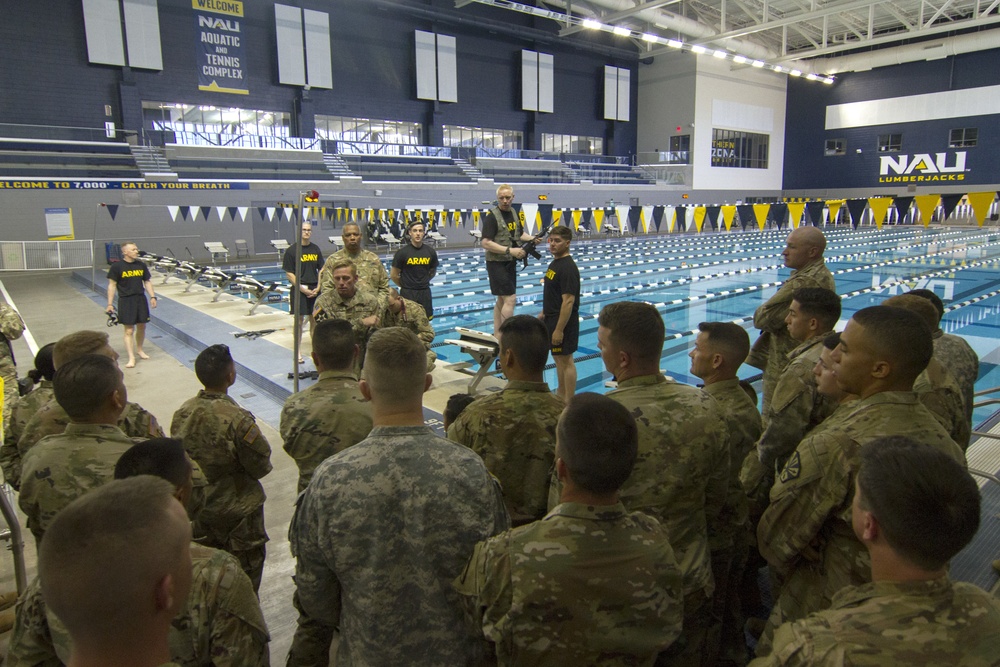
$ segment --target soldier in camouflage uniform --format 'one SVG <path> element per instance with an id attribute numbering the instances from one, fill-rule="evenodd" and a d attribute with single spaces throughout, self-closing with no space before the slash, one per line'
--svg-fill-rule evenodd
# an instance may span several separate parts
<path id="1" fill-rule="evenodd" d="M 667 379 L 658 371 L 665 331 L 662 318 L 653 305 L 636 302 L 619 302 L 604 307 L 599 316 L 598 344 L 606 370 L 618 379 L 618 388 L 607 395 L 630 409 L 639 427 L 639 451 L 634 471 L 620 491 L 625 508 L 650 514 L 664 524 L 684 576 L 685 607 L 684 630 L 686 649 L 669 663 L 689 667 L 703 664 L 707 629 L 710 625 L 712 585 L 709 538 L 720 530 L 730 482 L 729 434 L 715 400 L 702 390 Z"/>
<path id="2" fill-rule="evenodd" d="M 10 411 L 19 397 L 17 371 L 11 342 L 21 337 L 25 328 L 24 323 L 17 311 L 8 305 L 0 302 L 0 377 L 3 381 L 3 396 L 2 417 L 5 425 L 9 417 Z"/>
<path id="3" fill-rule="evenodd" d="M 904 435 L 933 446 L 964 464 L 963 452 L 912 392 L 913 382 L 931 359 L 933 348 L 930 331 L 917 315 L 899 308 L 876 306 L 857 311 L 841 334 L 840 343 L 831 356 L 840 388 L 861 398 L 846 405 L 849 412 L 817 427 L 802 441 L 778 477 L 771 492 L 771 503 L 758 526 L 758 544 L 761 554 L 785 580 L 758 647 L 758 656 L 769 652 L 771 633 L 781 623 L 800 619 L 811 613 L 829 607 L 833 594 L 844 586 L 865 584 L 871 579 L 869 557 L 851 529 L 850 508 L 860 446 L 875 439 L 891 435 Z"/>
<path id="4" fill-rule="evenodd" d="M 544 324 L 536 317 L 523 315 L 509 318 L 500 326 L 499 359 L 508 381 L 503 390 L 480 397 L 467 407 L 448 429 L 449 438 L 470 448 L 482 457 L 488 469 L 500 482 L 507 507 L 515 526 L 545 517 L 549 492 L 549 478 L 554 460 L 555 442 L 555 428 L 565 404 L 562 399 L 551 393 L 543 375 L 549 352 L 548 333 Z"/>
<path id="5" fill-rule="evenodd" d="M 615 664 L 648 665 L 680 635 L 683 615 L 683 582 L 666 530 L 653 518 L 639 512 L 628 512 L 618 498 L 618 490 L 631 473 L 637 451 L 638 431 L 630 411 L 603 395 L 585 393 L 574 396 L 559 422 L 556 467 L 561 484 L 561 502 L 541 520 L 504 533 L 478 545 L 463 574 L 453 583 L 496 653 L 498 665 L 602 665 L 613 654 Z M 501 324 L 501 333 L 516 317 Z"/>
<path id="6" fill-rule="evenodd" d="M 345 247 L 329 256 L 320 272 L 320 293 L 333 293 L 338 289 L 332 273 L 336 265 L 344 261 L 349 261 L 354 264 L 359 278 L 358 288 L 373 295 L 377 301 L 379 310 L 384 310 L 388 301 L 389 277 L 384 265 L 375 253 L 363 249 L 361 245 L 362 237 L 359 225 L 353 222 L 345 224 L 342 230 L 342 238 Z"/>
<path id="7" fill-rule="evenodd" d="M 938 322 L 933 328 L 934 356 L 955 377 L 961 388 L 967 417 L 971 424 L 973 409 L 975 385 L 979 375 L 979 358 L 977 354 L 965 339 L 956 335 L 944 333 L 940 326 L 940 322 L 944 314 L 944 303 L 932 290 L 918 289 L 906 293 L 928 299 L 934 306 L 938 316 Z"/>
<path id="8" fill-rule="evenodd" d="M 258 427 L 252 414 L 237 404 L 228 394 L 228 388 L 235 383 L 236 369 L 228 347 L 224 345 L 213 345 L 202 351 L 195 360 L 196 375 L 205 388 L 195 397 L 185 402 L 174 414 L 171 424 L 171 436 L 181 440 L 187 452 L 203 471 L 207 481 L 204 505 L 194 521 L 195 533 L 201 543 L 227 551 L 237 557 L 254 586 L 254 590 L 259 590 L 268 536 L 264 527 L 264 490 L 259 480 L 271 471 L 270 446 Z"/>
<path id="9" fill-rule="evenodd" d="M 112 479 L 114 466 L 121 454 L 133 445 L 132 440 L 114 425 L 126 403 L 127 395 L 122 373 L 115 362 L 106 356 L 90 354 L 61 365 L 53 381 L 55 398 L 72 419 L 63 433 L 44 438 L 24 456 L 19 504 L 28 519 L 28 524 L 39 546 L 45 532 L 58 512 L 89 490 L 100 486 Z"/>
<path id="10" fill-rule="evenodd" d="M 240 667 L 244 665 L 267 666 L 269 662 L 268 646 L 269 636 L 259 604 L 249 579 L 233 556 L 223 551 L 192 543 L 190 549 L 193 570 L 191 591 L 184 607 L 172 621 L 168 639 L 172 660 L 184 667 Z M 8 665 L 24 667 L 68 662 L 70 645 L 69 636 L 61 622 L 46 607 L 36 578 L 18 601 L 16 623 L 7 654 Z M 178 440 L 160 438 L 137 444 L 122 455 L 115 467 L 115 479 L 123 479 L 142 474 L 161 476 L 174 485 L 176 498 L 185 506 L 189 503 L 192 489 L 192 464 Z"/>
<path id="11" fill-rule="evenodd" d="M 35 367 L 27 374 L 33 381 L 40 384 L 14 404 L 10 412 L 10 417 L 4 423 L 4 437 L 0 449 L 0 465 L 4 472 L 5 479 L 16 489 L 20 486 L 21 460 L 17 445 L 19 439 L 28 420 L 44 405 L 54 398 L 52 387 L 52 381 L 55 371 L 52 359 L 54 342 L 41 347 L 35 357 Z"/>
<path id="12" fill-rule="evenodd" d="M 424 344 L 426 349 L 427 365 L 428 373 L 434 369 L 437 355 L 430 347 L 436 335 L 423 307 L 416 302 L 402 297 L 395 288 L 390 288 L 387 306 L 381 315 L 381 327 L 403 326 L 413 331 Z"/>
<path id="13" fill-rule="evenodd" d="M 351 325 L 345 320 L 325 320 L 315 327 L 312 340 L 312 358 L 320 375 L 317 384 L 287 398 L 281 414 L 280 431 L 286 452 L 295 460 L 299 469 L 298 492 L 302 492 L 308 485 L 316 468 L 327 458 L 364 440 L 372 430 L 371 404 L 362 396 L 354 371 L 358 350 Z M 335 628 L 308 617 L 300 606 L 297 590 L 293 595 L 293 603 L 299 615 L 288 661 L 288 665 L 327 665 Z"/>
<path id="14" fill-rule="evenodd" d="M 802 287 L 820 287 L 835 291 L 835 282 L 823 259 L 826 241 L 821 231 L 814 227 L 800 227 L 789 234 L 783 254 L 785 266 L 793 270 L 790 276 L 770 299 L 755 310 L 754 325 L 762 333 L 753 346 L 749 363 L 764 370 L 762 415 L 766 429 L 768 407 L 781 373 L 788 362 L 787 354 L 799 344 L 789 335 L 785 320 L 795 290 Z"/>
<path id="15" fill-rule="evenodd" d="M 288 533 L 296 563 L 296 585 L 300 602 L 308 616 L 340 629 L 338 663 L 346 665 L 477 665 L 483 648 L 477 629 L 463 616 L 458 595 L 451 585 L 471 556 L 476 543 L 509 528 L 509 522 L 498 485 L 475 453 L 436 435 L 423 422 L 422 394 L 429 383 L 423 345 L 412 332 L 399 327 L 377 331 L 371 338 L 361 391 L 372 403 L 375 428 L 366 440 L 322 462 L 299 502 Z"/>
<path id="16" fill-rule="evenodd" d="M 191 527 L 183 507 L 173 495 L 175 489 L 169 482 L 149 475 L 123 480 L 113 480 L 75 500 L 55 519 L 40 548 L 38 563 L 39 579 L 45 604 L 64 625 L 71 637 L 69 665 L 128 665 L 132 667 L 158 667 L 170 660 L 169 632 L 172 621 L 183 608 L 192 584 Z"/>
<path id="17" fill-rule="evenodd" d="M 980 521 L 980 495 L 976 484 L 960 464 L 933 448 L 905 438 L 895 437 L 876 440 L 862 448 L 851 512 L 854 531 L 871 556 L 873 583 L 846 587 L 834 596 L 831 608 L 777 629 L 773 654 L 752 663 L 752 667 L 808 665 L 822 667 L 882 667 L 886 665 L 976 667 L 996 666 L 1000 650 L 1000 601 L 973 585 L 949 581 L 947 562 L 973 538 Z M 932 526 L 933 537 L 929 540 L 923 526 Z"/>
<path id="18" fill-rule="evenodd" d="M 329 319 L 343 319 L 351 322 L 355 336 L 355 342 L 359 345 L 358 372 L 363 365 L 367 342 L 374 329 L 380 326 L 381 316 L 385 309 L 380 305 L 373 293 L 359 288 L 357 268 L 348 260 L 342 260 L 329 267 L 336 287 L 330 290 L 324 290 L 317 299 L 314 315 L 317 322 Z"/>
<path id="19" fill-rule="evenodd" d="M 709 634 L 707 664 L 745 664 L 746 646 L 743 634 L 745 621 L 741 596 L 744 569 L 747 565 L 751 540 L 747 497 L 739 478 L 740 464 L 753 450 L 761 431 L 761 419 L 755 402 L 740 383 L 737 372 L 749 353 L 750 345 L 748 333 L 737 324 L 726 322 L 704 322 L 699 324 L 699 333 L 690 353 L 692 374 L 704 381 L 705 391 L 717 401 L 724 416 L 729 436 L 730 467 L 727 499 L 719 520 L 719 530 L 710 535 L 709 542 L 715 588 L 713 595 L 713 626 Z M 755 580 L 756 568 L 748 579 Z"/>
<path id="20" fill-rule="evenodd" d="M 823 347 L 822 342 L 839 320 L 841 312 L 841 300 L 837 294 L 824 288 L 798 288 L 794 293 L 786 318 L 787 332 L 798 345 L 786 355 L 788 362 L 775 387 L 763 421 L 766 426 L 756 446 L 756 453 L 760 463 L 759 472 L 745 479 L 747 492 L 763 512 L 776 473 L 781 470 L 803 437 L 833 412 L 837 405 L 816 391 L 814 369 Z"/>
<path id="21" fill-rule="evenodd" d="M 17 444 L 17 454 L 22 460 L 28 451 L 45 436 L 63 433 L 70 421 L 70 417 L 57 401 L 51 400 L 37 410 L 24 426 Z M 85 330 L 81 330 L 65 336 L 57 342 L 53 350 L 53 364 L 56 369 L 70 361 L 86 354 L 100 354 L 108 357 L 117 362 L 119 354 L 108 344 L 108 333 Z M 128 402 L 118 418 L 117 427 L 130 438 L 145 439 L 164 436 L 163 431 L 154 416 L 137 404 Z M 20 477 L 9 480 L 17 489 L 20 482 Z"/>

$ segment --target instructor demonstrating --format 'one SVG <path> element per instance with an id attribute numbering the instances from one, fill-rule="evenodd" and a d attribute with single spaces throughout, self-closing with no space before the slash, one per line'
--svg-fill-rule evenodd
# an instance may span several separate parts
<path id="1" fill-rule="evenodd" d="M 118 321 L 124 325 L 124 341 L 128 359 L 126 368 L 135 368 L 137 356 L 142 359 L 150 358 L 143 350 L 146 323 L 150 320 L 150 307 L 157 308 L 157 298 L 154 293 L 149 268 L 138 258 L 139 251 L 135 243 L 128 242 L 121 245 L 123 260 L 112 264 L 108 272 L 107 304 L 106 312 L 110 314 L 114 311 L 114 302 L 116 291 L 118 295 Z M 145 295 L 149 297 L 148 303 Z"/>
<path id="2" fill-rule="evenodd" d="M 514 196 L 513 188 L 507 184 L 502 184 L 496 190 L 497 200 L 485 217 L 483 223 L 481 244 L 486 252 L 486 265 L 492 294 L 497 296 L 494 312 L 494 336 L 498 335 L 501 324 L 507 319 L 513 316 L 516 302 L 516 275 L 515 260 L 525 258 L 526 250 L 515 245 L 519 241 L 526 242 L 533 241 L 537 242 L 538 238 L 526 233 L 522 222 L 512 207 Z"/>

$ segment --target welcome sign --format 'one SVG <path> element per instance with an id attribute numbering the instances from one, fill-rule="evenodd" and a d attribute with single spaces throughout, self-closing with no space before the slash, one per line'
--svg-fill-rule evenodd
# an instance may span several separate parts
<path id="1" fill-rule="evenodd" d="M 199 90 L 245 95 L 249 94 L 245 65 L 244 24 L 244 2 L 237 0 L 191 0 L 195 15 L 199 78 Z"/>

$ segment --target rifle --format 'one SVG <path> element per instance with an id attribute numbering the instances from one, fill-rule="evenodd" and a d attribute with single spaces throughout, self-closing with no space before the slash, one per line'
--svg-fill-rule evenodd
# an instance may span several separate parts
<path id="1" fill-rule="evenodd" d="M 231 332 L 235 338 L 245 338 L 249 340 L 255 340 L 263 336 L 265 336 L 275 332 L 284 330 L 284 328 L 275 328 L 273 329 L 265 329 L 240 332 Z"/>

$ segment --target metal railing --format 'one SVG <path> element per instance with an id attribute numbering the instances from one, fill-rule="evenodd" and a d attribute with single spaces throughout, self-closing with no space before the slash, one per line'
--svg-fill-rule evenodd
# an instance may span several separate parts
<path id="1" fill-rule="evenodd" d="M 171 143 L 188 146 L 203 146 L 247 148 L 314 150 L 319 148 L 321 140 L 316 138 L 291 137 L 271 135 L 235 134 L 216 133 L 195 131 L 159 131 L 146 129 L 144 133 L 144 137 L 150 138 L 152 144 L 163 145 Z"/>
<path id="2" fill-rule="evenodd" d="M 0 241 L 0 271 L 23 271 L 91 268 L 94 263 L 93 241 L 89 240 L 77 241 Z"/>
<path id="3" fill-rule="evenodd" d="M 85 141 L 100 142 L 128 140 L 128 138 L 137 136 L 137 132 L 132 130 L 85 127 L 26 124 L 0 123 L 0 136 L 11 138 L 26 139 L 70 141 Z"/>

